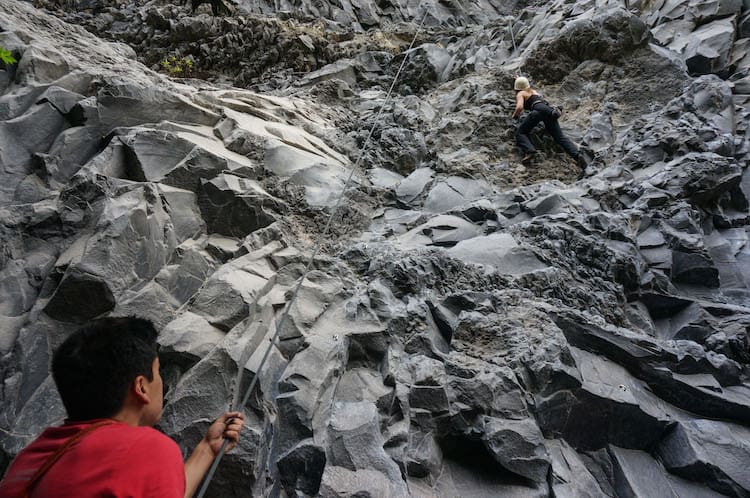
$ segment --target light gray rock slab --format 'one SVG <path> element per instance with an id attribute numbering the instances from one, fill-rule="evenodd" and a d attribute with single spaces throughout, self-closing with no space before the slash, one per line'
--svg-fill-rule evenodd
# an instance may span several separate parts
<path id="1" fill-rule="evenodd" d="M 725 70 L 729 62 L 735 35 L 734 19 L 719 19 L 699 27 L 691 33 L 689 40 L 683 49 L 675 45 L 673 41 L 670 47 L 682 53 L 688 67 L 693 74 L 709 74 Z"/>
<path id="2" fill-rule="evenodd" d="M 464 205 L 470 202 L 487 196 L 491 194 L 491 188 L 485 181 L 481 181 L 459 177 L 449 177 L 444 179 L 440 179 L 435 182 L 427 196 L 424 205 L 424 209 L 429 212 L 442 213 Z"/>
<path id="3" fill-rule="evenodd" d="M 305 198 L 308 204 L 312 206 L 332 206 L 336 204 L 346 185 L 346 181 L 349 176 L 349 170 L 342 166 L 326 164 L 315 164 L 310 166 L 296 171 L 290 176 L 289 181 L 296 184 L 304 186 L 305 190 Z M 349 184 L 350 187 L 362 182 L 355 174 Z"/>
<path id="4" fill-rule="evenodd" d="M 204 317 L 213 325 L 223 330 L 227 331 L 247 317 L 250 309 L 258 299 L 272 288 L 275 282 L 274 276 L 267 278 L 268 263 L 264 260 L 255 261 L 246 255 L 220 267 L 206 282 L 191 302 L 190 310 Z"/>
<path id="5" fill-rule="evenodd" d="M 340 59 L 333 63 L 328 64 L 317 70 L 306 74 L 298 84 L 303 85 L 310 85 L 332 79 L 337 79 L 345 82 L 351 86 L 357 85 L 357 77 L 358 65 L 357 61 L 350 59 Z"/>
<path id="6" fill-rule="evenodd" d="M 405 178 L 400 174 L 385 168 L 373 168 L 368 171 L 368 176 L 371 182 L 375 187 L 384 188 L 392 188 L 399 184 Z"/>
<path id="7" fill-rule="evenodd" d="M 412 247 L 428 245 L 447 246 L 452 246 L 463 240 L 471 239 L 481 234 L 482 229 L 476 225 L 456 216 L 448 215 L 439 215 L 430 219 L 425 223 L 413 229 L 398 237 L 397 241 L 407 247 Z"/>
<path id="8" fill-rule="evenodd" d="M 181 243 L 187 239 L 192 238 L 200 234 L 205 232 L 206 228 L 198 207 L 197 198 L 196 194 L 193 192 L 168 186 L 161 183 L 158 188 L 166 203 L 165 207 L 168 212 L 174 230 L 176 242 Z"/>
<path id="9" fill-rule="evenodd" d="M 187 358 L 190 362 L 195 362 L 207 355 L 213 348 L 223 340 L 225 333 L 212 325 L 204 318 L 191 312 L 185 312 L 166 325 L 159 333 L 158 340 L 161 347 L 160 355 L 174 355 Z"/>
<path id="10" fill-rule="evenodd" d="M 511 234 L 503 233 L 496 233 L 485 236 L 471 238 L 460 241 L 453 247 L 447 249 L 448 254 L 464 262 L 487 266 L 489 271 L 496 271 L 503 274 L 518 275 L 545 269 L 549 266 L 540 260 L 530 250 L 520 247 Z"/>
<path id="11" fill-rule="evenodd" d="M 327 464 L 325 468 L 320 486 L 319 496 L 323 498 L 356 497 L 365 496 L 372 498 L 387 498 L 393 496 L 392 484 L 386 475 L 374 469 L 363 469 L 351 470 L 346 467 Z"/>
<path id="12" fill-rule="evenodd" d="M 420 194 L 422 194 L 427 186 L 432 180 L 435 174 L 434 171 L 428 168 L 421 168 L 416 170 L 408 176 L 400 183 L 396 189 L 396 194 L 398 198 L 404 202 L 409 203 L 415 201 Z"/>

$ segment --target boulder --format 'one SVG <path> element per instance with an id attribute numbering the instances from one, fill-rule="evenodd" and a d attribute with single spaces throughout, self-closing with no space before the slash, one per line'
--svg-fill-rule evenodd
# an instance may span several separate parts
<path id="1" fill-rule="evenodd" d="M 202 316 L 189 312 L 185 312 L 167 324 L 159 333 L 158 340 L 161 347 L 160 356 L 183 366 L 191 366 L 209 353 L 215 347 L 220 344 L 226 333 L 211 325 Z"/>
<path id="2" fill-rule="evenodd" d="M 671 48 L 682 53 L 689 70 L 693 75 L 712 74 L 726 74 L 728 69 L 732 47 L 735 37 L 735 23 L 733 19 L 727 18 L 714 21 L 700 27 L 691 33 L 684 48 L 675 45 L 680 42 L 673 42 Z"/>
<path id="3" fill-rule="evenodd" d="M 595 59 L 614 64 L 621 60 L 623 56 L 648 43 L 649 33 L 648 27 L 641 19 L 622 8 L 613 8 L 589 18 L 583 17 L 570 23 L 551 39 L 541 42 L 528 53 L 525 68 L 534 79 L 554 83 L 558 82 L 574 69 L 580 63 L 586 60 Z"/>
<path id="4" fill-rule="evenodd" d="M 332 415 L 330 404 L 334 395 L 334 388 L 341 375 L 340 371 L 344 368 L 345 355 L 344 342 L 316 337 L 310 340 L 306 347 L 296 354 L 295 359 L 282 374 L 279 383 L 278 405 L 279 409 L 278 421 L 280 430 L 279 441 L 280 448 L 283 452 L 294 446 L 298 441 L 315 436 L 315 440 L 321 445 L 325 440 L 326 425 Z M 370 398 L 362 402 L 371 403 Z"/>

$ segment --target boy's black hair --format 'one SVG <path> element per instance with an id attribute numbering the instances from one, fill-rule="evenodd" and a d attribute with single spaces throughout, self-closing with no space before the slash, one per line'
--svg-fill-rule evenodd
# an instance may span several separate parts
<path id="1" fill-rule="evenodd" d="M 157 355 L 156 331 L 151 321 L 132 317 L 122 318 L 105 318 L 94 322 L 70 335 L 55 352 L 52 361 L 52 375 L 70 420 L 86 420 L 112 417 L 122 408 L 130 384 L 139 375 L 145 376 L 149 381 L 153 380 L 152 364 Z"/>

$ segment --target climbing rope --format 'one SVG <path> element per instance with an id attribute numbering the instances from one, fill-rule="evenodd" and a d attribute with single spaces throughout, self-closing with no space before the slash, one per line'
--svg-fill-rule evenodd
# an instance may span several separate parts
<path id="1" fill-rule="evenodd" d="M 351 169 L 347 178 L 309 260 L 301 276 L 296 285 L 288 303 L 276 324 L 275 331 L 259 364 L 256 372 L 240 403 L 232 407 L 232 411 L 237 411 L 247 403 L 257 383 L 263 368 L 286 321 L 291 307 L 296 299 L 302 284 L 311 270 L 315 259 L 323 244 L 326 235 L 338 210 L 355 172 L 357 171 L 383 112 L 389 100 L 408 57 L 409 53 L 413 47 L 427 17 L 428 11 L 426 11 L 415 32 L 413 39 L 404 54 L 404 58 L 393 80 L 365 141 L 361 149 L 357 160 Z M 203 497 L 229 444 L 229 440 L 225 439 L 204 479 L 203 484 L 194 498 Z M 240 375 L 245 365 L 240 365 Z M 241 382 L 237 382 L 238 389 Z"/>
<path id="2" fill-rule="evenodd" d="M 514 49 L 514 55 L 517 51 L 517 46 L 515 41 L 514 32 L 514 22 L 511 22 L 510 28 L 511 38 Z M 519 76 L 523 76 L 522 69 L 521 71 L 520 65 L 518 69 L 518 74 Z"/>

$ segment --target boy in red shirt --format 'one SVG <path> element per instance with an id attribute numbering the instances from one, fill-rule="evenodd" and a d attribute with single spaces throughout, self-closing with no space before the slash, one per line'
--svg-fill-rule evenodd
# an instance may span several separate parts
<path id="1" fill-rule="evenodd" d="M 179 446 L 168 437 L 152 428 L 162 416 L 163 390 L 156 347 L 156 331 L 149 321 L 133 318 L 106 318 L 74 333 L 54 352 L 52 374 L 69 417 L 61 427 L 48 428 L 16 457 L 0 485 L 1 497 L 144 497 L 177 498 L 192 496 L 226 438 L 230 440 L 229 450 L 236 446 L 245 419 L 241 412 L 227 412 L 214 422 L 184 464 Z"/>

